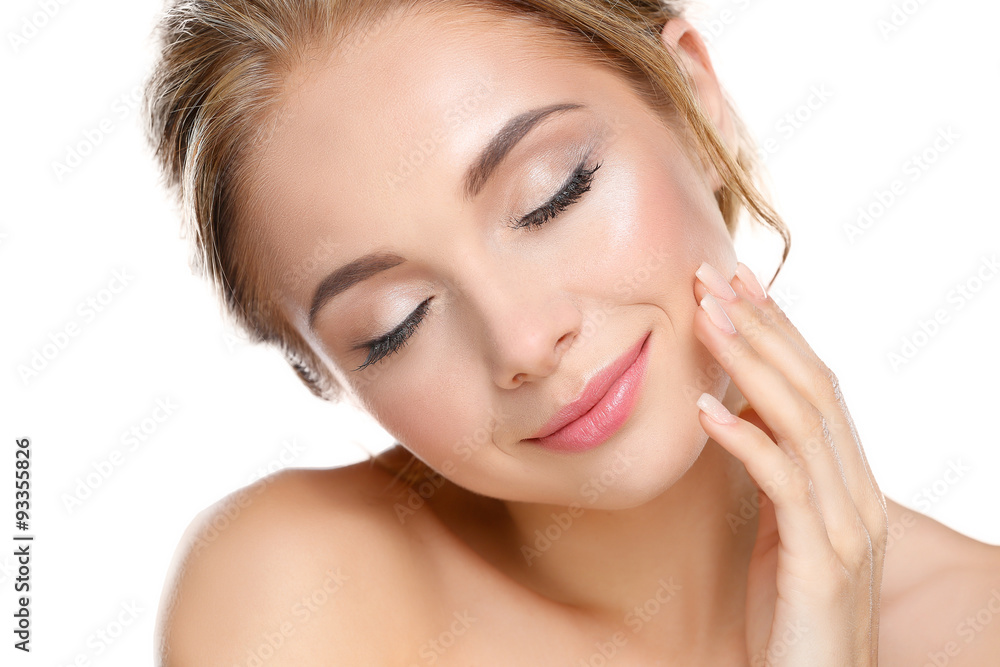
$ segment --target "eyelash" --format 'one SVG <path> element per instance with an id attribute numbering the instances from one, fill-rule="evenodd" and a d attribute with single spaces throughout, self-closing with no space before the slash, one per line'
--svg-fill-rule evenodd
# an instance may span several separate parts
<path id="1" fill-rule="evenodd" d="M 557 216 L 563 211 L 578 200 L 583 194 L 589 190 L 595 173 L 602 163 L 598 162 L 595 166 L 589 169 L 585 169 L 585 163 L 581 162 L 563 189 L 544 205 L 528 214 L 519 220 L 512 219 L 508 222 L 508 226 L 515 229 L 523 228 L 536 229 Z"/>
<path id="2" fill-rule="evenodd" d="M 430 297 L 424 301 L 400 324 L 387 334 L 361 345 L 359 349 L 368 349 L 368 355 L 365 361 L 353 371 L 359 371 L 367 366 L 371 365 L 396 352 L 405 344 L 425 316 L 429 304 L 433 297 Z"/>
<path id="3" fill-rule="evenodd" d="M 563 188 L 547 203 L 518 220 L 512 218 L 507 225 L 513 228 L 536 229 L 556 217 L 574 203 L 578 202 L 582 195 L 590 189 L 595 173 L 602 163 L 598 163 L 590 169 L 585 169 L 585 162 L 581 162 Z M 361 345 L 356 349 L 368 349 L 367 359 L 353 371 L 359 371 L 393 354 L 403 347 L 424 318 L 433 296 L 425 300 L 400 324 L 387 334 Z"/>

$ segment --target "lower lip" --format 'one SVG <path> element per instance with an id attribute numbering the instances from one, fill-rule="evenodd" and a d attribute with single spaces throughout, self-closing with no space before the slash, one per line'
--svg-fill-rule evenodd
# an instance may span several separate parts
<path id="1" fill-rule="evenodd" d="M 607 392 L 588 412 L 550 435 L 527 440 L 547 449 L 564 452 L 582 452 L 598 446 L 615 434 L 631 415 L 638 397 L 644 376 L 649 352 L 649 335 L 647 335 L 639 355 L 633 363 L 609 388 Z"/>

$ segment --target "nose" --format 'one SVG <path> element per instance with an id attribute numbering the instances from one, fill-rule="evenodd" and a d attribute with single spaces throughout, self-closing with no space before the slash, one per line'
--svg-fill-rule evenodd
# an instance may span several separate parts
<path id="1" fill-rule="evenodd" d="M 557 368 L 562 357 L 580 332 L 583 318 L 580 311 L 568 295 L 521 282 L 515 285 L 501 285 L 497 283 L 485 294 L 481 306 L 492 350 L 489 357 L 492 375 L 497 386 L 506 389 L 516 388 L 523 383 L 548 376 Z"/>

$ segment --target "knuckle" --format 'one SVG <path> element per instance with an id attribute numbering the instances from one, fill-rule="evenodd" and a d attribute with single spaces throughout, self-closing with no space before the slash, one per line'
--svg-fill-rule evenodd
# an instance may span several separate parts
<path id="1" fill-rule="evenodd" d="M 824 520 L 830 540 L 836 551 L 850 561 L 854 560 L 855 554 L 860 545 L 869 543 L 869 538 L 863 521 L 858 512 L 834 512 L 828 516 L 824 514 Z"/>
<path id="2" fill-rule="evenodd" d="M 848 567 L 851 572 L 862 573 L 871 572 L 874 558 L 874 553 L 871 540 L 867 532 L 862 532 L 864 540 L 856 540 L 852 548 L 848 550 Z"/>
<path id="3" fill-rule="evenodd" d="M 745 324 L 744 333 L 748 333 L 751 338 L 757 337 L 770 328 L 771 322 L 770 318 L 760 309 L 755 306 L 750 309 L 748 319 Z"/>
<path id="4" fill-rule="evenodd" d="M 789 481 L 786 490 L 786 498 L 791 502 L 808 505 L 813 503 L 813 484 L 807 473 L 799 467 L 788 477 Z"/>
<path id="5" fill-rule="evenodd" d="M 758 306 L 762 311 L 766 311 L 771 321 L 782 328 L 786 328 L 798 332 L 797 328 L 791 321 L 787 315 L 769 295 L 766 301 Z"/>
<path id="6" fill-rule="evenodd" d="M 862 565 L 858 566 L 852 563 L 834 551 L 830 555 L 825 569 L 819 568 L 823 574 L 819 577 L 817 595 L 826 605 L 833 606 L 845 605 L 852 610 L 858 601 L 859 595 L 863 595 L 862 590 L 870 589 L 863 583 L 871 577 Z"/>
<path id="7" fill-rule="evenodd" d="M 841 404 L 843 400 L 841 386 L 838 378 L 834 372 L 821 361 L 817 360 L 817 366 L 811 377 L 811 388 L 814 394 L 836 404 Z"/>
<path id="8" fill-rule="evenodd" d="M 817 412 L 818 415 L 813 422 L 811 432 L 814 438 L 821 443 L 828 444 L 831 440 L 831 434 L 827 420 L 823 414 Z"/>
<path id="9" fill-rule="evenodd" d="M 802 451 L 807 454 L 812 454 L 825 448 L 830 442 L 831 436 L 828 422 L 822 412 L 814 407 L 810 406 L 801 417 L 801 431 L 806 440 L 801 446 Z"/>
<path id="10" fill-rule="evenodd" d="M 874 556 L 873 540 L 860 515 L 855 514 L 856 519 L 853 529 L 849 531 L 849 535 L 840 539 L 839 544 L 842 548 L 841 552 L 845 560 L 845 565 L 850 572 L 870 572 Z"/>

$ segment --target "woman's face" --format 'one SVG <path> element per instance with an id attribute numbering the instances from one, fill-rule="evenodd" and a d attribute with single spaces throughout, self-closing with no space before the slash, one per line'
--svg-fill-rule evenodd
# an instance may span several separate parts
<path id="1" fill-rule="evenodd" d="M 732 242 L 705 177 L 664 124 L 613 73 L 573 58 L 566 48 L 541 38 L 528 24 L 490 22 L 452 11 L 445 22 L 433 12 L 396 18 L 354 43 L 350 51 L 295 73 L 272 137 L 255 155 L 254 184 L 259 189 L 244 220 L 266 263 L 257 269 L 278 276 L 278 298 L 284 312 L 362 407 L 423 461 L 468 490 L 507 500 L 623 509 L 647 501 L 674 483 L 694 463 L 706 441 L 694 402 L 703 390 L 721 397 L 729 380 L 693 334 L 695 271 L 704 259 L 731 276 L 736 262 Z M 633 411 L 614 436 L 587 451 L 557 451 L 528 440 L 565 405 L 578 397 L 593 376 L 649 334 L 647 364 Z M 475 193 L 467 191 L 467 173 L 511 118 L 556 105 L 572 106 L 544 114 L 524 132 L 508 132 L 509 151 L 475 179 Z M 401 348 L 359 371 L 370 353 L 364 344 L 392 330 L 416 313 L 423 315 Z M 534 212 L 555 197 L 578 169 L 594 170 L 589 188 L 552 217 Z M 346 274 L 359 280 L 337 291 L 327 277 L 371 252 L 397 256 Z"/>

